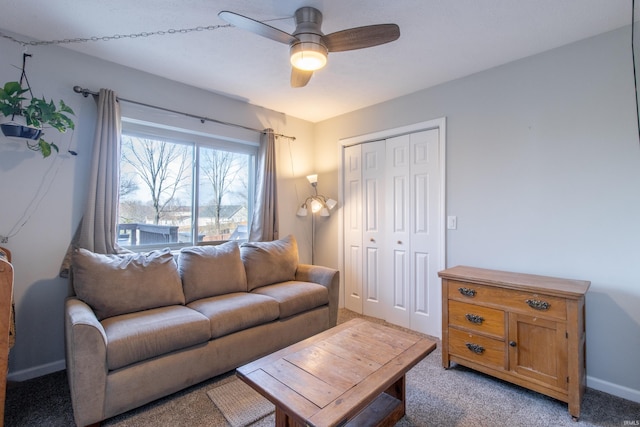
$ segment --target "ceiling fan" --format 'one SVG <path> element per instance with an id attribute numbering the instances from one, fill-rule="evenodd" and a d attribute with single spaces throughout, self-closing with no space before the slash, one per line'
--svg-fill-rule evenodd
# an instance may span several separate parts
<path id="1" fill-rule="evenodd" d="M 290 58 L 292 66 L 291 81 L 291 86 L 296 88 L 305 86 L 309 81 L 314 71 L 326 66 L 328 52 L 339 52 L 360 49 L 379 45 L 397 40 L 401 34 L 397 24 L 381 24 L 358 27 L 339 31 L 326 35 L 321 32 L 322 12 L 312 7 L 303 7 L 296 10 L 295 15 L 296 28 L 293 35 L 258 21 L 230 11 L 222 11 L 217 15 L 225 21 L 235 26 L 252 32 L 259 35 L 290 46 Z"/>

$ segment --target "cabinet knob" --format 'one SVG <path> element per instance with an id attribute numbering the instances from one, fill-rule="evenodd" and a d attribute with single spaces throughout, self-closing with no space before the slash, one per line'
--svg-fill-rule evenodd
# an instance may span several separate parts
<path id="1" fill-rule="evenodd" d="M 509 344 L 511 347 L 516 347 L 516 345 L 517 345 L 515 341 L 510 341 Z"/>
<path id="2" fill-rule="evenodd" d="M 399 240 L 398 239 L 397 244 L 402 244 L 402 242 L 403 241 Z"/>
<path id="3" fill-rule="evenodd" d="M 461 287 L 457 289 L 462 295 L 470 297 L 474 297 L 476 295 L 476 291 L 473 289 L 468 288 L 464 287 Z"/>
<path id="4" fill-rule="evenodd" d="M 538 310 L 545 311 L 549 309 L 551 304 L 545 301 L 532 299 L 527 299 L 525 302 L 532 308 Z"/>
<path id="5" fill-rule="evenodd" d="M 370 242 L 375 242 L 375 239 L 374 238 L 370 238 Z"/>
<path id="6" fill-rule="evenodd" d="M 485 349 L 485 348 L 480 345 L 473 343 L 465 343 L 465 344 L 468 349 L 474 353 L 479 354 L 480 354 L 484 353 Z"/>
<path id="7" fill-rule="evenodd" d="M 470 322 L 476 324 L 481 324 L 484 322 L 484 318 L 480 316 L 475 314 L 467 313 L 466 315 L 465 313 L 465 318 Z"/>

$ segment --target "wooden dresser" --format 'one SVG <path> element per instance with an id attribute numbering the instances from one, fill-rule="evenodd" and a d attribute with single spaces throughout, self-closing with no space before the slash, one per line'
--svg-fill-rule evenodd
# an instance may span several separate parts
<path id="1" fill-rule="evenodd" d="M 544 394 L 568 403 L 569 412 L 574 419 L 578 419 L 586 382 L 585 361 L 585 295 L 591 282 L 483 269 L 464 266 L 458 266 L 438 272 L 442 279 L 443 317 L 442 349 L 443 365 L 446 369 L 454 362 Z"/>

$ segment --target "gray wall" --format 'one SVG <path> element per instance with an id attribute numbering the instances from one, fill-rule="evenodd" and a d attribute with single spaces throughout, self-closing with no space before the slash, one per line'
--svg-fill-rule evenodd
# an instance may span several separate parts
<path id="1" fill-rule="evenodd" d="M 360 135 L 442 117 L 447 118 L 447 214 L 458 216 L 458 230 L 447 230 L 447 266 L 466 265 L 578 279 L 590 280 L 592 284 L 587 296 L 587 370 L 589 386 L 640 401 L 640 370 L 637 366 L 640 346 L 640 147 L 636 126 L 630 41 L 630 32 L 627 28 L 576 43 L 365 109 L 325 121 L 316 125 L 316 157 L 323 159 L 326 181 L 333 185 L 332 193 L 338 194 L 339 139 Z M 318 262 L 338 266 L 337 249 L 341 243 L 327 238 Z M 338 219 L 332 216 L 332 222 L 324 225 L 328 236 L 337 236 Z"/>

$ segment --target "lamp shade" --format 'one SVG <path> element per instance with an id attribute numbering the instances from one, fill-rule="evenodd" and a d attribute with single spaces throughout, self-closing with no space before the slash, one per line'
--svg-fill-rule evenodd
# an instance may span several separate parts
<path id="1" fill-rule="evenodd" d="M 320 211 L 320 216 L 325 217 L 331 216 L 330 215 L 329 210 L 325 207 L 323 207 Z"/>
<path id="2" fill-rule="evenodd" d="M 298 210 L 296 214 L 297 216 L 301 216 L 302 217 L 307 216 L 307 209 L 304 204 Z"/>
<path id="3" fill-rule="evenodd" d="M 327 49 L 322 44 L 311 42 L 301 42 L 293 45 L 290 50 L 290 61 L 293 67 L 307 71 L 314 71 L 323 68 L 327 62 Z"/>
<path id="4" fill-rule="evenodd" d="M 333 199 L 330 198 L 326 200 L 326 205 L 329 210 L 331 210 L 337 205 L 337 201 Z"/>
<path id="5" fill-rule="evenodd" d="M 318 175 L 316 174 L 311 174 L 313 175 L 309 175 L 306 177 L 311 185 L 316 184 L 318 180 Z"/>

